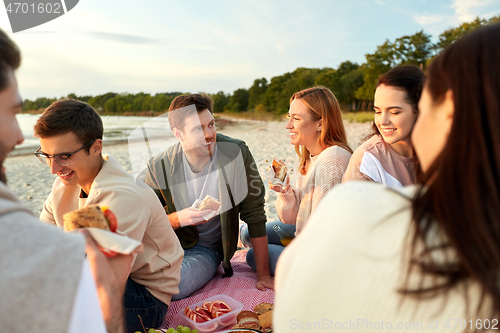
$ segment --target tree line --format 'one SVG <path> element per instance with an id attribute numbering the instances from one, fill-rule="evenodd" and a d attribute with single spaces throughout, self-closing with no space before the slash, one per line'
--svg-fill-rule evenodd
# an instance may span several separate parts
<path id="1" fill-rule="evenodd" d="M 235 90 L 231 95 L 221 91 L 215 94 L 210 94 L 214 101 L 213 112 L 244 112 L 248 111 L 265 112 L 272 112 L 278 114 L 287 113 L 289 104 L 289 98 L 297 91 L 317 85 L 324 85 L 334 92 L 344 111 L 371 110 L 378 77 L 392 68 L 401 65 L 412 65 L 419 66 L 424 72 L 435 56 L 456 40 L 480 27 L 494 23 L 500 23 L 500 15 L 488 20 L 477 18 L 471 22 L 464 23 L 457 27 L 448 29 L 439 35 L 437 43 L 432 43 L 431 36 L 422 30 L 412 35 L 403 36 L 392 41 L 387 40 L 373 52 L 365 55 L 366 62 L 361 64 L 345 61 L 336 68 L 298 68 L 293 72 L 274 77 L 269 81 L 265 78 L 255 79 L 250 89 L 242 88 Z M 103 95 L 93 96 L 77 96 L 73 93 L 63 98 L 70 98 L 77 99 L 87 102 L 102 114 L 129 114 L 135 112 L 165 112 L 175 97 L 184 94 L 180 92 L 171 92 L 152 95 L 145 93 L 131 94 L 125 93 L 119 94 L 110 92 Z M 34 110 L 42 110 L 58 99 L 40 98 L 33 101 L 24 100 L 23 111 Z"/>

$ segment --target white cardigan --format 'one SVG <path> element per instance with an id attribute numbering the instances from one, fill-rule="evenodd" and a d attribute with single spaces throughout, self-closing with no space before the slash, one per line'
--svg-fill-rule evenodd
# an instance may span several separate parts
<path id="1" fill-rule="evenodd" d="M 475 329 L 476 318 L 467 317 L 461 288 L 456 288 L 449 293 L 447 301 L 442 295 L 418 302 L 408 296 L 403 302 L 398 290 L 405 276 L 407 258 L 403 257 L 411 219 L 411 199 L 416 189 L 415 185 L 392 191 L 381 184 L 359 181 L 354 181 L 338 186 L 323 199 L 300 236 L 286 248 L 280 257 L 277 267 L 275 308 L 273 316 L 274 332 L 318 332 L 322 331 L 363 332 L 464 332 L 454 319 L 462 320 L 462 327 L 466 321 L 469 328 L 471 318 Z M 470 310 L 474 312 L 479 294 L 478 286 L 470 282 Z M 491 328 L 493 318 L 482 317 L 482 322 L 489 318 Z M 415 286 L 413 278 L 411 287 Z M 426 280 L 424 286 L 430 281 Z"/>
<path id="2" fill-rule="evenodd" d="M 309 217 L 326 193 L 336 185 L 340 183 L 349 163 L 351 153 L 345 149 L 339 146 L 332 146 L 325 149 L 318 155 L 311 158 L 306 175 L 302 175 L 298 169 L 299 160 L 296 157 L 295 166 L 295 185 L 289 187 L 288 192 L 278 194 L 276 202 L 276 209 L 280 219 L 283 223 L 290 224 L 296 224 L 296 234 L 298 235 L 307 222 Z"/>

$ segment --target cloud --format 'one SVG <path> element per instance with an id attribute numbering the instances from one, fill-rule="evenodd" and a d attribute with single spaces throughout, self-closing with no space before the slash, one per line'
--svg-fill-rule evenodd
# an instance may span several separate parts
<path id="1" fill-rule="evenodd" d="M 473 8 L 484 7 L 493 4 L 493 0 L 453 0 L 453 4 L 451 6 L 455 11 L 455 17 L 461 22 L 468 22 L 474 20 L 478 16 L 476 12 L 472 10 Z"/>
<path id="2" fill-rule="evenodd" d="M 116 33 L 106 32 L 99 32 L 95 31 L 93 32 L 89 32 L 85 34 L 96 38 L 129 44 L 158 44 L 165 40 L 160 39 L 150 38 L 134 35 Z"/>
<path id="3" fill-rule="evenodd" d="M 424 26 L 435 24 L 444 21 L 445 17 L 441 15 L 415 15 L 414 17 L 415 21 Z"/>

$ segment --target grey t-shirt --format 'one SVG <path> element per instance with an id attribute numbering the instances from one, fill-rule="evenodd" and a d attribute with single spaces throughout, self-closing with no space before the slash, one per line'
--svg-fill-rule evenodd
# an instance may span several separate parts
<path id="1" fill-rule="evenodd" d="M 195 173 L 192 171 L 184 154 L 182 154 L 184 171 L 190 204 L 192 205 L 196 199 L 203 200 L 207 194 L 219 200 L 218 178 L 217 167 L 217 148 L 210 161 L 201 172 Z M 221 249 L 221 234 L 220 215 L 216 215 L 205 223 L 196 226 L 199 233 L 199 239 L 198 244 L 219 250 Z"/>

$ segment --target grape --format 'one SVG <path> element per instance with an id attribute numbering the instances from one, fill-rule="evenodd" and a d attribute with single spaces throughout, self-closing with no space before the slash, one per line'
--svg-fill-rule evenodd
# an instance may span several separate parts
<path id="1" fill-rule="evenodd" d="M 179 333 L 181 332 L 184 326 L 182 325 L 178 325 L 177 327 L 177 331 L 179 331 Z"/>
<path id="2" fill-rule="evenodd" d="M 190 332 L 193 333 L 199 333 L 197 329 L 194 329 Z"/>
<path id="3" fill-rule="evenodd" d="M 166 333 L 173 333 L 174 332 L 174 328 L 168 328 L 168 329 Z"/>
<path id="4" fill-rule="evenodd" d="M 171 333 L 181 333 L 177 330 L 175 330 Z"/>
<path id="5" fill-rule="evenodd" d="M 188 327 L 183 327 L 181 331 L 179 332 L 182 333 L 191 333 L 191 329 Z"/>

